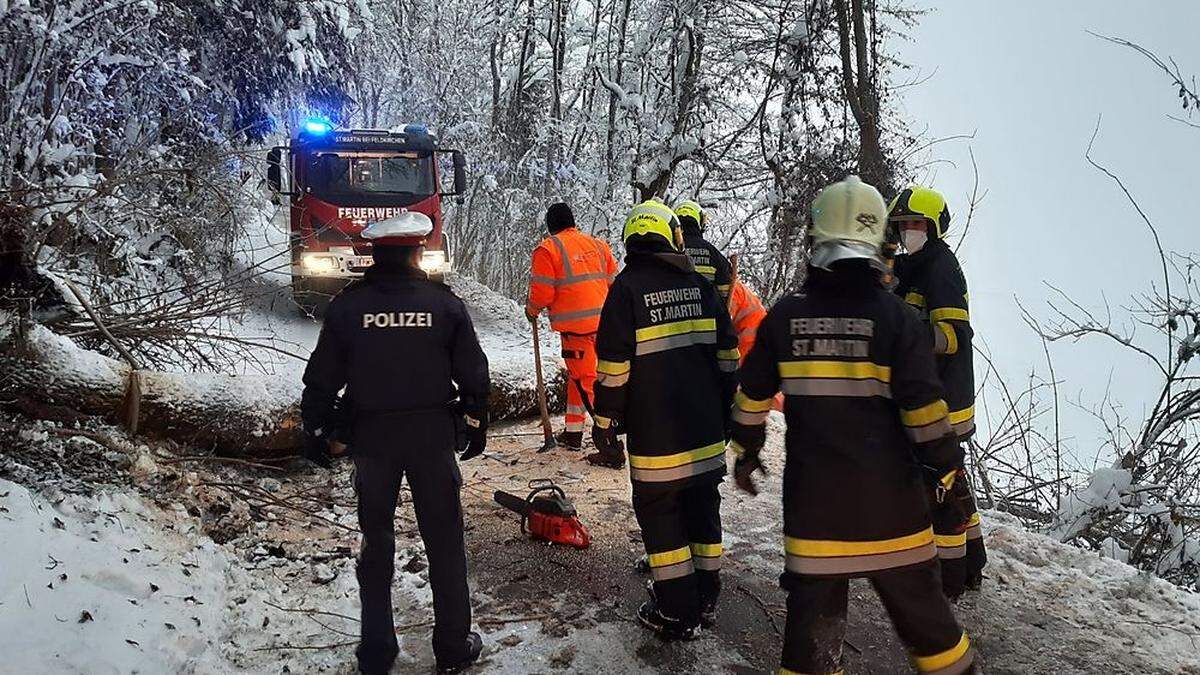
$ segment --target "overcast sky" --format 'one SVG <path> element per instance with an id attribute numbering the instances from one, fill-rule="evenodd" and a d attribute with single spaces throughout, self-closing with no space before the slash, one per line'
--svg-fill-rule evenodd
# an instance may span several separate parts
<path id="1" fill-rule="evenodd" d="M 975 139 L 942 144 L 932 151 L 932 158 L 954 162 L 929 165 L 925 177 L 948 197 L 960 228 L 973 179 L 967 149 L 974 148 L 982 186 L 988 190 L 960 254 L 970 284 L 973 326 L 1014 385 L 1035 366 L 1044 371 L 1045 360 L 1035 335 L 1021 322 L 1016 297 L 1037 316 L 1048 317 L 1046 282 L 1064 290 L 1083 305 L 1103 310 L 1105 296 L 1115 307 L 1162 278 L 1149 233 L 1116 185 L 1087 164 L 1083 156 L 1099 115 L 1103 119 L 1092 157 L 1120 175 L 1158 228 L 1165 248 L 1195 253 L 1200 218 L 1200 131 L 1166 118 L 1183 114 L 1169 79 L 1139 54 L 1089 35 L 1086 31 L 1122 37 L 1178 62 L 1186 74 L 1200 76 L 1200 0 L 1179 0 L 1131 3 L 1117 0 L 971 2 L 943 0 L 918 25 L 900 54 L 926 82 L 905 91 L 903 109 L 918 131 L 926 127 L 930 138 L 975 132 Z M 1097 340 L 1052 348 L 1063 395 L 1095 404 L 1111 379 L 1113 393 L 1138 420 L 1158 389 L 1148 364 Z M 1067 412 L 1082 460 L 1100 435 L 1083 414 Z"/>

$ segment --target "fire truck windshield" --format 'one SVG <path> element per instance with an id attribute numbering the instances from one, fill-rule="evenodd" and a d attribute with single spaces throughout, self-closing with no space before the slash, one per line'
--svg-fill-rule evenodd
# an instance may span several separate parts
<path id="1" fill-rule="evenodd" d="M 382 155 L 375 153 L 336 153 L 331 152 L 317 154 L 309 161 L 309 187 L 318 194 L 343 195 L 385 195 L 390 194 L 429 195 L 435 192 L 432 157 L 427 154 L 423 156 L 416 153 L 405 153 L 398 155 Z"/>

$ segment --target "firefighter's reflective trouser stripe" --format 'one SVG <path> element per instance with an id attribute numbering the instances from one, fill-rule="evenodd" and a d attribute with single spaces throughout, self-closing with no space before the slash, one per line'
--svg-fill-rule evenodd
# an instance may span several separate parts
<path id="1" fill-rule="evenodd" d="M 969 640 L 955 620 L 950 604 L 943 595 L 937 565 L 921 565 L 869 575 L 870 580 L 890 617 L 918 672 L 952 675 L 972 672 L 974 656 Z M 842 647 L 845 634 L 849 581 L 845 578 L 814 578 L 785 573 L 781 578 L 781 585 L 788 593 L 787 603 L 788 613 L 780 673 L 842 673 Z"/>
<path id="2" fill-rule="evenodd" d="M 930 527 L 909 535 L 883 540 L 853 541 L 817 540 L 785 536 L 786 568 L 790 573 L 815 575 L 862 574 L 922 563 L 935 558 L 937 554 L 933 529 Z"/>
<path id="3" fill-rule="evenodd" d="M 781 380 L 781 390 L 785 395 L 851 397 L 892 397 L 890 386 L 891 367 L 865 361 L 810 360 L 802 361 L 779 362 L 778 367 Z"/>
<path id="4" fill-rule="evenodd" d="M 567 405 L 565 419 L 565 427 L 567 432 L 578 432 L 583 430 L 587 413 L 585 404 L 579 390 L 581 386 L 590 401 L 594 399 L 594 386 L 597 376 L 597 360 L 595 348 L 595 335 L 562 334 L 562 355 L 568 371 L 568 380 L 566 384 L 566 397 Z"/>
<path id="5" fill-rule="evenodd" d="M 689 626 L 698 623 L 701 604 L 705 598 L 715 597 L 720 587 L 719 570 L 722 551 L 721 534 L 719 479 L 691 484 L 686 487 L 633 484 L 633 506 L 642 535 L 659 608 L 665 616 L 679 619 Z"/>
<path id="6" fill-rule="evenodd" d="M 712 444 L 695 449 L 668 455 L 650 455 L 638 454 L 636 449 L 630 448 L 629 458 L 631 478 L 634 482 L 659 483 L 678 481 L 714 471 L 722 472 L 726 469 L 724 453 L 726 445 L 723 439 Z"/>

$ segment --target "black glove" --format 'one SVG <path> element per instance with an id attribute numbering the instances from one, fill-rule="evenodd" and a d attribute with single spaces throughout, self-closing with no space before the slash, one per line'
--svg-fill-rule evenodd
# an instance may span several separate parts
<path id="1" fill-rule="evenodd" d="M 489 419 L 486 403 L 481 404 L 468 400 L 462 400 L 459 406 L 462 421 L 459 448 L 461 452 L 460 461 L 468 460 L 482 454 L 486 448 Z"/>
<path id="2" fill-rule="evenodd" d="M 598 425 L 593 425 L 591 435 L 593 443 L 599 453 L 606 456 L 613 457 L 620 455 L 624 456 L 624 447 L 618 436 L 618 426 L 616 420 L 613 420 L 607 428 L 603 428 Z"/>
<path id="3" fill-rule="evenodd" d="M 322 434 L 321 429 L 316 432 L 306 434 L 304 445 L 302 451 L 302 457 L 312 462 L 320 467 L 328 469 L 332 467 L 332 457 L 328 438 Z"/>
<path id="4" fill-rule="evenodd" d="M 618 419 L 614 418 L 611 421 L 610 426 L 613 435 L 618 437 L 621 436 L 626 435 L 626 431 L 622 421 Z"/>
<path id="5" fill-rule="evenodd" d="M 758 490 L 753 477 L 754 472 L 759 471 L 766 475 L 766 471 L 761 462 L 759 455 L 762 448 L 765 444 L 766 436 L 765 424 L 748 425 L 731 422 L 730 440 L 741 450 L 741 454 L 735 462 L 734 471 L 735 482 L 740 489 L 752 495 L 758 495 Z"/>
<path id="6" fill-rule="evenodd" d="M 735 484 L 742 490 L 753 496 L 758 495 L 758 489 L 753 477 L 754 471 L 761 471 L 765 476 L 767 473 L 759 458 L 759 450 L 747 451 L 735 461 L 734 470 Z"/>

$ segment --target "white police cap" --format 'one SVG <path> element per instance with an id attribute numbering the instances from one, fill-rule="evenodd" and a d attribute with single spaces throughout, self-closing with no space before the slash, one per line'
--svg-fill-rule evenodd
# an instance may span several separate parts
<path id="1" fill-rule="evenodd" d="M 369 240 L 394 239 L 423 239 L 431 233 L 433 228 L 433 222 L 427 215 L 417 212 L 402 210 L 400 214 L 394 217 L 372 223 L 362 231 L 361 236 Z"/>

